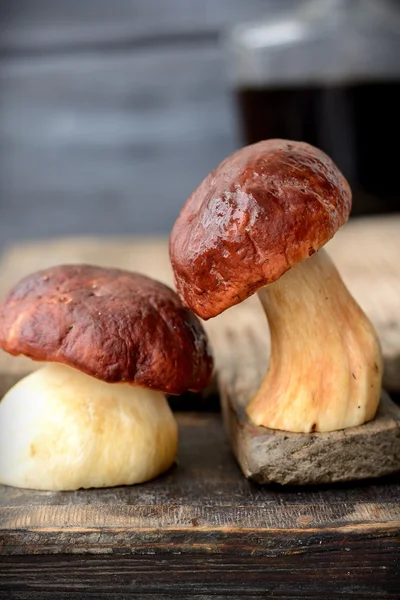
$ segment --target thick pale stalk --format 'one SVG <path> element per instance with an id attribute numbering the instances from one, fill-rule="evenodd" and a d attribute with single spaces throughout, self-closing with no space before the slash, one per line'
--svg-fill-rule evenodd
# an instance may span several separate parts
<path id="1" fill-rule="evenodd" d="M 12 486 L 45 490 L 76 490 L 80 488 L 107 487 L 140 483 L 155 477 L 169 468 L 175 460 L 178 443 L 177 424 L 164 394 L 124 383 L 112 384 L 98 380 L 67 366 L 51 363 L 21 380 L 5 395 L 0 404 L 0 482 Z"/>
<path id="2" fill-rule="evenodd" d="M 248 415 L 255 424 L 271 428 L 295 432 L 330 431 L 361 425 L 374 417 L 379 403 L 382 377 L 382 361 L 380 345 L 373 326 L 348 291 L 334 265 L 325 251 L 321 249 L 317 254 L 295 266 L 276 282 L 261 289 L 258 293 L 269 322 L 271 334 L 271 359 L 267 374 L 258 392 L 248 407 Z"/>

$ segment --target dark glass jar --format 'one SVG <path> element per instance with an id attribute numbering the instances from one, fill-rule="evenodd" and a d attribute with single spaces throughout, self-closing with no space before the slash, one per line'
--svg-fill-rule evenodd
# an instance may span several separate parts
<path id="1" fill-rule="evenodd" d="M 306 141 L 326 151 L 340 167 L 350 182 L 353 190 L 353 215 L 394 212 L 400 211 L 400 189 L 398 183 L 400 176 L 398 142 L 400 138 L 400 13 L 399 2 L 372 0 L 315 0 L 304 3 L 294 11 L 285 11 L 282 15 L 262 21 L 238 26 L 228 35 L 228 49 L 244 144 L 275 137 Z"/>

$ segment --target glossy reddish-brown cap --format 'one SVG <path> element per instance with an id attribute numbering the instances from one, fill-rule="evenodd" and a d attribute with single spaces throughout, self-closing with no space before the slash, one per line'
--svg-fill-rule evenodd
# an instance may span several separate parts
<path id="1" fill-rule="evenodd" d="M 121 270 L 84 265 L 64 265 L 37 272 L 25 278 L 12 289 L 0 308 L 0 347 L 12 355 L 24 355 L 38 361 L 57 362 L 76 368 L 87 374 L 110 383 L 125 382 L 172 394 L 180 394 L 187 390 L 199 391 L 207 385 L 212 373 L 213 363 L 206 334 L 199 320 L 187 309 L 183 307 L 176 293 L 166 286 L 145 276 Z"/>
<path id="2" fill-rule="evenodd" d="M 351 191 L 347 181 L 329 157 L 318 149 L 305 143 L 274 139 L 260 142 L 243 148 L 231 155 L 212 171 L 188 199 L 173 227 L 170 238 L 170 255 L 178 293 L 185 305 L 205 320 L 213 317 L 250 296 L 263 286 L 274 282 L 293 266 L 311 255 L 325 244 L 348 219 L 351 208 Z"/>

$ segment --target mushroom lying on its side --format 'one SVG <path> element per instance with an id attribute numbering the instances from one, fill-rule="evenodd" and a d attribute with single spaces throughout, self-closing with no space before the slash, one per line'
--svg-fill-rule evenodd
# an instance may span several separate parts
<path id="1" fill-rule="evenodd" d="M 144 276 L 120 270 L 80 265 L 67 265 L 52 268 L 30 275 L 13 288 L 0 308 L 0 347 L 14 356 L 22 354 L 35 360 L 50 363 L 16 384 L 0 402 L 0 482 L 18 487 L 52 490 L 65 490 L 133 484 L 148 480 L 167 470 L 175 461 L 178 442 L 177 425 L 164 394 L 180 394 L 187 390 L 200 391 L 210 380 L 213 364 L 206 335 L 198 319 L 182 306 L 175 292 L 164 285 Z"/>
<path id="2" fill-rule="evenodd" d="M 348 291 L 329 257 L 322 247 L 348 219 L 351 207 L 351 193 L 348 183 L 329 157 L 319 150 L 305 143 L 280 140 L 267 140 L 241 149 L 222 162 L 200 185 L 189 198 L 173 228 L 170 239 L 170 253 L 178 293 L 185 304 L 203 319 L 212 318 L 257 292 L 267 315 L 271 334 L 271 357 L 268 371 L 257 393 L 248 406 L 247 412 L 253 422 L 266 427 L 294 432 L 329 431 L 360 425 L 374 417 L 379 403 L 381 389 L 382 361 L 379 342 L 374 328 Z"/>

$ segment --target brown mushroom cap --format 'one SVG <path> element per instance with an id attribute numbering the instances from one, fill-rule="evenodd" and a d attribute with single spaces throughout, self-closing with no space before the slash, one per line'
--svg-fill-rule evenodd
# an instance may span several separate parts
<path id="1" fill-rule="evenodd" d="M 35 360 L 62 363 L 106 382 L 124 382 L 172 394 L 180 394 L 187 390 L 198 391 L 205 387 L 211 376 L 213 363 L 205 331 L 196 316 L 182 306 L 176 293 L 166 286 L 145 276 L 121 270 L 84 265 L 64 265 L 37 272 L 25 278 L 12 289 L 0 308 L 0 347 L 12 355 L 25 355 Z"/>
<path id="2" fill-rule="evenodd" d="M 172 230 L 170 240 L 170 254 L 178 293 L 185 304 L 204 320 L 213 317 L 250 296 L 263 286 L 274 282 L 293 266 L 311 255 L 325 244 L 347 220 L 351 209 L 351 190 L 346 180 L 330 158 L 321 151 L 305 143 L 275 139 L 260 142 L 243 148 L 231 155 L 209 174 L 188 199 Z"/>

